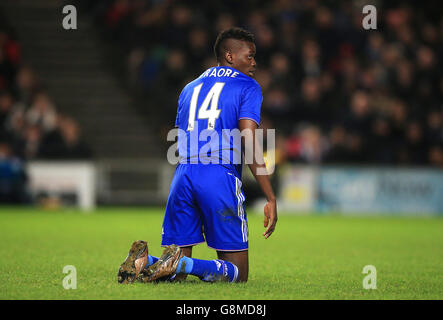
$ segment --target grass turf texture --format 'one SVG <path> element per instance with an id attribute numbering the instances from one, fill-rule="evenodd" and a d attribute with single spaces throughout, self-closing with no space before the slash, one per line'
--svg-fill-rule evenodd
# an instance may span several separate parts
<path id="1" fill-rule="evenodd" d="M 263 237 L 263 216 L 249 211 L 250 261 L 250 271 L 249 282 L 245 284 L 204 283 L 192 275 L 183 283 L 172 283 L 119 285 L 116 279 L 118 267 L 126 256 L 132 241 L 140 239 L 147 240 L 151 255 L 160 256 L 161 225 L 163 210 L 158 208 L 134 209 L 121 208 L 99 209 L 92 214 L 85 214 L 75 211 L 47 211 L 35 209 L 0 208 L 0 299 L 239 299 L 443 299 L 443 293 L 443 218 L 409 218 L 318 216 L 295 216 L 281 214 L 275 233 L 267 241 Z M 377 269 L 377 290 L 364 290 L 362 284 L 364 276 L 362 272 L 364 265 L 374 265 Z M 67 275 L 62 272 L 64 265 L 74 265 L 77 270 L 77 290 L 65 290 L 62 285 L 63 278 Z M 202 259 L 215 259 L 215 252 L 202 244 L 194 247 L 193 256 Z"/>

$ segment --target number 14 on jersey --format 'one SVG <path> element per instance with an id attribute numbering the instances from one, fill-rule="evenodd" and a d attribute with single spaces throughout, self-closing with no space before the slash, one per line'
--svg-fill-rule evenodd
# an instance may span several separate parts
<path id="1" fill-rule="evenodd" d="M 216 82 L 212 87 L 206 96 L 198 111 L 197 119 L 208 119 L 208 130 L 214 130 L 216 120 L 219 116 L 221 111 L 218 107 L 218 103 L 220 96 L 220 94 L 225 84 L 224 82 Z M 193 93 L 190 104 L 189 116 L 188 123 L 187 131 L 193 131 L 194 129 L 195 118 L 196 114 L 198 97 L 203 83 L 194 88 Z"/>

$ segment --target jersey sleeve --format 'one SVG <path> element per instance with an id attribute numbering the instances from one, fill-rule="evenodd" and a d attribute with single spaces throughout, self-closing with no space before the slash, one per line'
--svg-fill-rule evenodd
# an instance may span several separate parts
<path id="1" fill-rule="evenodd" d="M 260 122 L 260 116 L 261 106 L 263 98 L 260 86 L 256 82 L 254 84 L 246 88 L 243 93 L 241 102 L 239 115 L 239 119 L 249 119 L 255 121 L 259 126 Z"/>
<path id="2" fill-rule="evenodd" d="M 177 113 L 175 123 L 175 127 L 177 127 L 178 129 L 179 125 L 179 120 L 180 122 L 179 113 L 179 106 L 177 109 Z"/>
<path id="3" fill-rule="evenodd" d="M 175 123 L 175 127 L 179 127 L 180 118 L 181 108 L 183 96 L 183 93 L 184 89 L 183 89 L 179 96 L 178 102 L 177 105 L 177 111 Z"/>

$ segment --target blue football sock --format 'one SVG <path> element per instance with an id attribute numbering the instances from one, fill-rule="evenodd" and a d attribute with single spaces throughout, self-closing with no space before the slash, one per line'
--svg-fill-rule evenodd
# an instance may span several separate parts
<path id="1" fill-rule="evenodd" d="M 203 260 L 192 258 L 186 257 L 182 257 L 179 262 L 177 269 L 177 273 L 184 273 L 194 275 L 198 277 L 203 281 L 212 282 L 226 279 L 230 282 L 236 282 L 238 277 L 238 268 L 233 264 L 227 261 L 221 260 Z"/>
<path id="2" fill-rule="evenodd" d="M 159 260 L 159 258 L 154 256 L 148 255 L 148 258 L 147 263 L 145 267 L 146 268 L 147 268 Z"/>

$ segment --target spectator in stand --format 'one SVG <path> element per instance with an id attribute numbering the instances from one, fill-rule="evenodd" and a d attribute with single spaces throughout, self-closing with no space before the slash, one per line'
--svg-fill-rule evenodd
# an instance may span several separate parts
<path id="1" fill-rule="evenodd" d="M 372 123 L 371 132 L 368 141 L 367 146 L 368 150 L 369 162 L 379 165 L 394 165 L 396 158 L 394 144 L 392 137 L 390 122 L 386 118 L 378 116 Z"/>
<path id="2" fill-rule="evenodd" d="M 429 160 L 431 164 L 432 165 L 441 168 L 443 168 L 443 146 L 441 145 L 433 145 L 435 146 L 431 146 L 429 150 Z"/>
<path id="3" fill-rule="evenodd" d="M 48 132 L 54 129 L 56 122 L 57 113 L 56 112 L 55 107 L 52 102 L 48 96 L 45 92 L 40 91 L 34 95 L 31 106 L 27 111 L 25 116 L 27 121 L 30 125 L 38 125 L 44 132 Z"/>
<path id="4" fill-rule="evenodd" d="M 72 118 L 60 115 L 58 115 L 57 118 L 56 126 L 43 137 L 39 150 L 39 158 L 47 159 L 70 160 L 87 159 L 91 158 L 92 153 L 88 146 L 82 139 L 78 125 Z"/>
<path id="5" fill-rule="evenodd" d="M 295 104 L 295 111 L 293 114 L 293 118 L 298 119 L 301 121 L 306 121 L 321 127 L 325 128 L 329 117 L 328 112 L 328 108 L 324 108 L 322 98 L 321 86 L 319 78 L 315 77 L 308 76 L 302 80 L 301 89 L 301 95 Z"/>
<path id="6" fill-rule="evenodd" d="M 344 127 L 350 134 L 355 135 L 361 138 L 369 136 L 371 130 L 372 116 L 371 110 L 367 93 L 360 91 L 356 91 L 352 96 L 350 100 L 350 106 L 347 113 L 344 117 L 343 122 Z"/>
<path id="7" fill-rule="evenodd" d="M 334 164 L 347 163 L 349 160 L 350 156 L 349 154 L 350 152 L 347 140 L 347 135 L 346 131 L 343 126 L 337 125 L 330 130 L 329 135 L 327 139 L 329 143 L 328 149 L 324 158 L 324 163 L 330 163 Z"/>
<path id="8" fill-rule="evenodd" d="M 18 71 L 17 75 L 15 79 L 15 86 L 14 84 L 15 95 L 19 101 L 27 105 L 30 104 L 33 96 L 38 89 L 38 81 L 34 72 L 30 67 L 26 66 L 21 66 Z"/>
<path id="9" fill-rule="evenodd" d="M 8 133 L 7 130 L 7 121 L 11 112 L 13 105 L 13 99 L 11 95 L 7 92 L 0 92 L 0 138 L 4 138 L 3 139 L 7 138 Z"/>
<path id="10" fill-rule="evenodd" d="M 405 156 L 404 160 L 406 164 L 412 165 L 421 166 L 425 165 L 428 161 L 428 147 L 427 142 L 424 138 L 423 129 L 422 125 L 416 121 L 411 121 L 407 126 L 406 133 Z"/>
<path id="11" fill-rule="evenodd" d="M 10 147 L 7 143 L 0 142 L 0 204 L 13 204 L 20 203 L 22 204 L 30 202 L 30 197 L 27 188 L 27 178 L 23 162 L 18 158 L 14 156 Z"/>
<path id="12" fill-rule="evenodd" d="M 13 81 L 16 71 L 17 67 L 21 60 L 20 53 L 20 48 L 17 42 L 5 31 L 0 29 L 0 90 L 8 89 Z"/>

